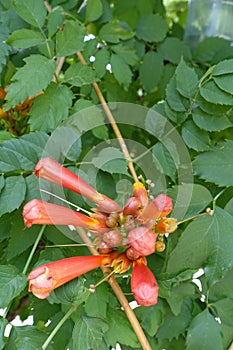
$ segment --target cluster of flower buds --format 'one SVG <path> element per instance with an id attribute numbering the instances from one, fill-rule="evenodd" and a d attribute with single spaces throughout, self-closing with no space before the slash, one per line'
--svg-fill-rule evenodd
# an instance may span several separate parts
<path id="1" fill-rule="evenodd" d="M 24 102 L 17 104 L 15 107 L 8 110 L 4 110 L 5 101 L 6 101 L 7 90 L 0 88 L 0 122 L 4 127 L 4 128 L 12 133 L 17 135 L 18 133 L 22 134 L 25 133 L 27 126 L 27 121 L 30 109 L 31 109 L 32 105 L 32 101 L 37 95 L 30 97 L 32 98 L 27 98 Z M 42 91 L 40 94 L 43 93 Z"/>
<path id="2" fill-rule="evenodd" d="M 146 256 L 152 254 L 156 251 L 160 252 L 165 249 L 164 234 L 174 232 L 178 226 L 175 219 L 166 217 L 172 210 L 172 199 L 164 194 L 160 194 L 149 202 L 147 190 L 140 181 L 133 184 L 133 195 L 127 201 L 123 209 L 113 200 L 97 191 L 78 176 L 52 159 L 44 158 L 38 162 L 34 172 L 36 176 L 47 180 L 79 194 L 95 203 L 95 207 L 89 215 L 82 214 L 69 208 L 35 199 L 27 203 L 23 209 L 23 216 L 25 224 L 29 228 L 32 224 L 61 225 L 72 225 L 87 228 L 95 237 L 94 242 L 101 255 L 91 257 L 74 257 L 43 265 L 33 270 L 28 276 L 29 284 L 29 290 L 39 298 L 46 298 L 52 290 L 80 275 L 102 265 L 112 267 L 116 273 L 123 273 L 132 267 L 131 288 L 135 299 L 139 305 L 149 306 L 157 303 L 158 293 L 158 287 L 155 277 L 147 266 Z"/>

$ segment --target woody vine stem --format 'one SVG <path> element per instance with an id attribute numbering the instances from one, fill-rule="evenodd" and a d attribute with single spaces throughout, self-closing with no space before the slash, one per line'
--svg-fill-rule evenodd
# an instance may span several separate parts
<path id="1" fill-rule="evenodd" d="M 115 294 L 124 310 L 125 313 L 140 343 L 143 350 L 152 350 L 150 345 L 137 318 L 135 314 L 131 308 L 122 290 L 113 275 L 108 278 L 108 282 Z M 130 172 L 132 176 L 134 181 L 137 182 L 138 178 L 130 154 L 112 113 L 97 83 L 94 82 L 92 85 L 101 104 L 105 113 L 114 132 L 118 141 L 127 163 Z M 87 243 L 89 251 L 93 255 L 99 255 L 98 251 L 94 248 L 84 229 L 77 227 L 75 228 L 86 245 Z M 54 78 L 56 79 L 62 68 L 63 63 L 65 58 L 63 56 L 57 63 L 56 73 Z M 77 52 L 77 56 L 82 64 L 85 65 L 87 64 L 81 52 Z M 44 1 L 47 11 L 51 12 L 51 8 L 47 1 Z M 107 274 L 110 272 L 108 268 L 102 267 L 103 274 Z"/>

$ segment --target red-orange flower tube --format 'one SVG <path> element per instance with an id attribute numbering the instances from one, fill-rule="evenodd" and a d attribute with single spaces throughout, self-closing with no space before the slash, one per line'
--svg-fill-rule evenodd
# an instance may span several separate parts
<path id="1" fill-rule="evenodd" d="M 155 220 L 155 219 L 164 217 L 168 215 L 172 210 L 172 199 L 168 196 L 164 194 L 159 194 L 156 198 L 151 201 L 143 210 L 139 217 L 139 219 L 146 223 Z"/>
<path id="2" fill-rule="evenodd" d="M 29 227 L 33 224 L 58 225 L 72 225 L 87 228 L 92 231 L 105 231 L 106 227 L 104 222 L 87 216 L 71 209 L 65 207 L 50 203 L 45 202 L 41 200 L 35 199 L 29 202 L 24 206 L 22 215 L 23 215 L 25 226 Z"/>
<path id="3" fill-rule="evenodd" d="M 151 306 L 155 304 L 157 304 L 158 298 L 158 285 L 156 280 L 155 277 L 151 271 L 151 270 L 140 260 L 134 262 L 132 271 L 131 282 L 131 289 L 135 299 L 139 305 L 144 306 Z"/>
<path id="4" fill-rule="evenodd" d="M 92 187 L 81 178 L 54 160 L 50 158 L 42 158 L 37 164 L 35 168 L 34 173 L 36 176 L 47 180 L 68 189 L 73 191 L 83 196 L 96 203 L 100 210 L 108 213 L 121 211 L 121 209 L 117 203 L 111 199 L 106 196 L 99 193 Z"/>
<path id="5" fill-rule="evenodd" d="M 81 275 L 85 273 L 101 266 L 109 263 L 109 257 L 104 255 L 98 255 L 96 256 L 79 256 L 63 259 L 45 264 L 38 267 L 31 271 L 31 272 L 27 278 L 29 281 L 29 286 L 28 290 L 33 293 L 36 297 L 40 299 L 44 299 L 49 296 L 50 292 L 55 289 L 64 284 Z"/>

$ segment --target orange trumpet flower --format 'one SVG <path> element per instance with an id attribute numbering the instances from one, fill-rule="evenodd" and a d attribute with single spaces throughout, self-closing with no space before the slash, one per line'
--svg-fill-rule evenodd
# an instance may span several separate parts
<path id="1" fill-rule="evenodd" d="M 116 202 L 104 195 L 98 192 L 77 175 L 72 172 L 58 163 L 54 160 L 50 158 L 42 158 L 37 164 L 35 168 L 34 173 L 36 176 L 47 180 L 77 193 L 96 203 L 101 211 L 109 213 L 113 212 L 117 212 L 122 211 L 120 207 Z"/>
<path id="2" fill-rule="evenodd" d="M 141 214 L 139 216 L 139 220 L 145 223 L 146 225 L 147 221 L 150 225 L 150 220 L 152 223 L 155 219 L 165 217 L 172 211 L 172 199 L 168 196 L 164 194 L 159 194 L 156 198 L 151 201 L 143 210 Z"/>
<path id="3" fill-rule="evenodd" d="M 108 265 L 110 257 L 103 255 L 98 255 L 96 256 L 79 256 L 63 259 L 45 264 L 35 268 L 31 272 L 27 278 L 29 281 L 29 292 L 32 292 L 36 297 L 40 299 L 44 299 L 48 297 L 51 291 L 85 273 L 101 266 L 102 265 Z"/>
<path id="4" fill-rule="evenodd" d="M 92 231 L 97 231 L 101 232 L 106 230 L 106 226 L 105 222 L 94 218 L 91 218 L 85 215 L 66 207 L 61 206 L 54 204 L 45 202 L 41 200 L 35 199 L 29 202 L 24 206 L 22 215 L 23 215 L 25 226 L 29 227 L 33 224 L 54 225 L 72 225 L 87 228 Z"/>

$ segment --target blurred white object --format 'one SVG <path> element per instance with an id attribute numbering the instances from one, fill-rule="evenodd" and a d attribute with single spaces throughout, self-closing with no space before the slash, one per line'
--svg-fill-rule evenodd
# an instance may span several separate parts
<path id="1" fill-rule="evenodd" d="M 187 16 L 184 40 L 186 44 L 193 48 L 201 41 L 207 37 L 217 36 L 229 40 L 233 43 L 233 0 L 189 0 L 188 14 Z"/>

